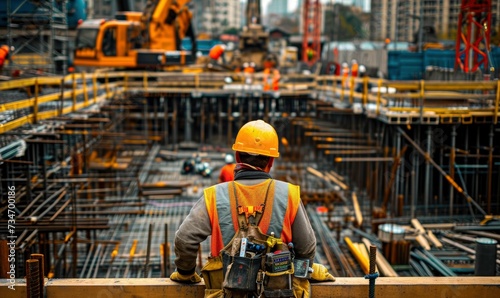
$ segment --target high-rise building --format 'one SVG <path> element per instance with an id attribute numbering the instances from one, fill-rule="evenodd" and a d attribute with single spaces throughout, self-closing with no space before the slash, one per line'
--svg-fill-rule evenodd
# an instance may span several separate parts
<path id="1" fill-rule="evenodd" d="M 371 39 L 376 40 L 383 40 L 386 38 L 396 41 L 413 41 L 414 34 L 418 31 L 419 25 L 419 19 L 423 19 L 425 24 L 432 24 L 436 30 L 438 38 L 443 39 L 454 39 L 457 30 L 459 13 L 460 13 L 461 0 L 371 0 L 371 10 L 372 16 L 370 25 Z M 492 6 L 492 27 L 495 28 L 497 23 L 497 16 L 500 15 L 500 0 L 491 0 Z"/>
<path id="2" fill-rule="evenodd" d="M 239 29 L 241 26 L 241 2 L 233 0 L 197 0 L 191 2 L 196 2 L 195 6 L 195 28 L 196 32 L 203 32 L 208 33 L 214 36 L 221 34 L 226 30 L 231 28 L 235 28 Z"/>

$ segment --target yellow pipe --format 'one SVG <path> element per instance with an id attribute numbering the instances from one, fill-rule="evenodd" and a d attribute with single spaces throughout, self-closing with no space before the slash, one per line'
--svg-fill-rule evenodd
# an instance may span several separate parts
<path id="1" fill-rule="evenodd" d="M 86 81 L 85 76 L 85 72 L 82 72 L 81 74 L 83 85 L 83 89 L 84 101 L 86 105 L 88 102 L 88 97 Z"/>
<path id="2" fill-rule="evenodd" d="M 350 251 L 354 256 L 358 262 L 364 273 L 367 274 L 369 273 L 369 261 L 362 254 L 354 245 L 349 237 L 345 236 L 344 239 Z"/>
<path id="3" fill-rule="evenodd" d="M 363 80 L 363 90 L 362 94 L 363 94 L 362 98 L 363 106 L 366 107 L 368 94 L 368 77 L 364 77 Z"/>
<path id="4" fill-rule="evenodd" d="M 129 257 L 129 262 L 131 262 L 135 254 L 136 249 L 138 241 L 139 240 L 133 240 L 133 242 L 132 246 L 130 250 Z"/>
<path id="5" fill-rule="evenodd" d="M 72 78 L 72 89 L 73 93 L 72 100 L 72 111 L 74 112 L 76 111 L 75 107 L 76 103 L 76 77 L 75 73 L 73 73 Z"/>
<path id="6" fill-rule="evenodd" d="M 380 111 L 381 94 L 382 80 L 383 79 L 379 79 L 378 82 L 378 90 L 377 94 L 376 109 L 376 115 L 379 115 Z"/>
<path id="7" fill-rule="evenodd" d="M 109 81 L 108 74 L 106 71 L 105 76 L 105 83 L 106 97 L 110 96 L 109 95 Z"/>
<path id="8" fill-rule="evenodd" d="M 342 77 L 341 82 L 341 101 L 344 101 L 344 93 L 345 93 L 344 89 L 345 81 L 345 77 Z"/>
<path id="9" fill-rule="evenodd" d="M 23 79 L 15 80 L 0 82 L 0 91 L 5 90 L 20 88 L 22 88 L 32 86 L 35 82 L 35 78 L 30 78 L 28 79 Z"/>
<path id="10" fill-rule="evenodd" d="M 97 101 L 97 80 L 96 73 L 93 73 L 92 84 L 93 82 L 93 99 L 94 105 Z"/>
<path id="11" fill-rule="evenodd" d="M 354 100 L 354 77 L 351 76 L 350 81 L 350 87 L 349 85 L 350 90 L 350 94 L 349 99 L 350 104 L 352 104 Z"/>
<path id="12" fill-rule="evenodd" d="M 35 79 L 35 89 L 34 112 L 34 123 L 37 123 L 38 119 L 38 96 L 39 90 L 38 81 L 39 80 Z"/>

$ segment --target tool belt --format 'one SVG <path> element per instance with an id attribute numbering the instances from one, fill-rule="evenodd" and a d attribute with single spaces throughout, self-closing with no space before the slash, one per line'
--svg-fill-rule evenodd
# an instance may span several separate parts
<path id="1" fill-rule="evenodd" d="M 276 238 L 272 235 L 264 235 L 256 225 L 251 225 L 244 229 L 240 229 L 233 239 L 230 242 L 221 252 L 223 267 L 223 274 L 224 278 L 222 286 L 226 297 L 293 297 L 293 289 L 292 276 L 294 272 L 292 255 L 287 246 L 282 243 L 280 239 Z"/>

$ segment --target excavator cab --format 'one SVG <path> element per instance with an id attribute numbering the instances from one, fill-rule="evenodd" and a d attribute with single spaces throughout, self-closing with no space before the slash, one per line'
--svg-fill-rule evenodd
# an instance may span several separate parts
<path id="1" fill-rule="evenodd" d="M 104 67 L 135 67 L 137 64 L 137 54 L 133 44 L 134 36 L 140 32 L 140 26 L 138 23 L 114 20 L 110 21 L 100 20 L 102 21 L 90 20 L 84 22 L 78 27 L 75 47 L 74 60 L 74 65 L 79 66 Z"/>
<path id="2" fill-rule="evenodd" d="M 189 0 L 174 1 L 168 0 L 160 0 L 149 3 L 144 12 L 135 12 L 129 11 L 119 12 L 114 20 L 86 20 L 78 26 L 74 54 L 74 66 L 93 67 L 133 68 L 161 69 L 165 67 L 183 65 L 194 63 L 196 50 L 194 33 L 191 23 L 192 15 L 185 5 Z M 181 51 L 181 39 L 188 36 L 192 38 L 193 45 L 193 51 Z"/>

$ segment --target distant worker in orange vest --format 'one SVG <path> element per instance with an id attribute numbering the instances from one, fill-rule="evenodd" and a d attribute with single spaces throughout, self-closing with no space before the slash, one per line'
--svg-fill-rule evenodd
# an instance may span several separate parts
<path id="1" fill-rule="evenodd" d="M 246 62 L 244 63 L 243 64 L 243 70 L 245 78 L 245 83 L 248 84 L 252 84 L 253 82 L 253 76 L 255 72 L 255 63 L 251 62 L 250 63 Z"/>
<path id="2" fill-rule="evenodd" d="M 276 62 L 275 58 L 271 55 L 268 55 L 265 59 L 263 64 L 264 68 L 263 75 L 263 90 L 265 91 L 269 91 L 271 90 L 275 91 L 279 90 L 279 81 L 281 77 L 279 71 L 276 67 Z"/>
<path id="3" fill-rule="evenodd" d="M 359 66 L 358 65 L 357 60 L 353 59 L 351 62 L 351 76 L 354 77 L 358 77 L 358 70 Z"/>
<path id="4" fill-rule="evenodd" d="M 343 62 L 342 65 L 342 71 L 341 69 L 342 77 L 343 87 L 348 87 L 349 82 L 348 81 L 350 80 L 348 80 L 350 72 L 348 63 L 347 62 Z"/>
<path id="5" fill-rule="evenodd" d="M 310 278 L 319 281 L 334 281 L 335 279 L 323 265 L 314 263 L 316 248 L 316 238 L 300 196 L 299 186 L 286 182 L 273 179 L 270 173 L 275 158 L 279 157 L 279 139 L 276 130 L 269 124 L 261 120 L 246 122 L 239 130 L 232 148 L 235 152 L 236 162 L 234 181 L 221 183 L 205 188 L 202 196 L 195 204 L 176 232 L 174 242 L 176 271 L 170 275 L 170 280 L 182 283 L 198 283 L 202 281 L 196 269 L 200 244 L 210 236 L 210 256 L 202 271 L 206 288 L 213 297 L 222 297 L 227 289 L 222 288 L 227 283 L 223 274 L 222 251 L 241 230 L 247 231 L 249 225 L 254 230 L 258 228 L 258 234 L 264 234 L 269 241 L 275 238 L 286 247 L 292 247 L 296 259 L 301 260 L 314 269 Z M 308 279 L 295 277 L 292 271 L 279 273 L 288 275 L 289 280 L 293 280 L 293 297 L 310 297 L 310 285 Z M 257 274 L 251 275 L 248 271 L 248 266 L 236 267 L 244 278 L 249 279 L 246 283 L 254 285 L 257 281 Z M 260 254 L 251 259 L 257 265 L 253 269 L 259 269 L 266 254 Z M 267 284 L 264 282 L 259 290 L 264 290 Z M 240 258 L 250 258 L 245 255 Z M 284 285 L 275 283 L 279 287 Z"/>
<path id="6" fill-rule="evenodd" d="M 234 179 L 234 170 L 236 166 L 234 162 L 234 158 L 232 154 L 226 154 L 225 159 L 225 163 L 226 163 L 221 169 L 219 177 L 219 183 L 224 182 L 233 181 Z"/>
<path id="7" fill-rule="evenodd" d="M 209 57 L 215 62 L 219 62 L 219 59 L 222 59 L 223 64 L 225 62 L 223 53 L 224 54 L 226 47 L 224 44 L 217 44 L 210 49 L 209 53 Z"/>
<path id="8" fill-rule="evenodd" d="M 6 45 L 2 45 L 0 48 L 0 70 L 2 69 L 5 62 L 9 54 L 9 47 Z"/>

